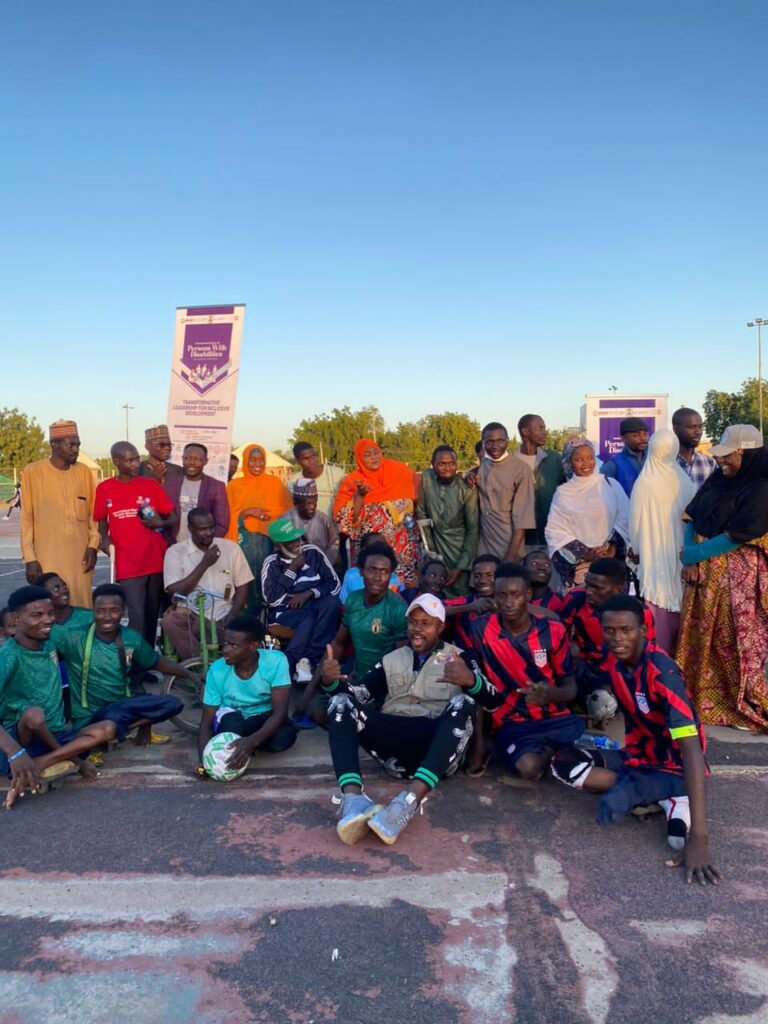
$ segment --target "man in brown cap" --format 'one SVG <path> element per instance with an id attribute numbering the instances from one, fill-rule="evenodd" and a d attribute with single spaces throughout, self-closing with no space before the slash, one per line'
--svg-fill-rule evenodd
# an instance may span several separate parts
<path id="1" fill-rule="evenodd" d="M 91 592 L 99 542 L 98 531 L 93 519 L 95 484 L 92 472 L 78 461 L 80 442 L 77 425 L 74 421 L 58 420 L 49 427 L 51 457 L 28 464 L 22 475 L 24 499 L 21 510 L 21 553 L 26 566 L 26 578 L 31 584 L 44 572 L 55 572 L 66 582 L 73 606 L 92 607 Z"/>
<path id="2" fill-rule="evenodd" d="M 148 453 L 148 458 L 140 462 L 138 476 L 143 477 L 150 477 L 156 480 L 165 489 L 166 481 L 176 478 L 180 480 L 185 475 L 182 467 L 169 461 L 172 450 L 172 443 L 168 426 L 162 424 L 145 429 L 145 443 Z"/>

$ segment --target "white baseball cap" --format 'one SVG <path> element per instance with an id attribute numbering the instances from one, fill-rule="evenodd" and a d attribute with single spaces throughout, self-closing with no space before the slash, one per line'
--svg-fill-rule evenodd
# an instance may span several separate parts
<path id="1" fill-rule="evenodd" d="M 412 601 L 407 610 L 409 616 L 414 609 L 420 608 L 426 612 L 429 616 L 437 618 L 444 623 L 446 618 L 444 605 L 438 598 L 431 594 L 420 594 Z"/>
<path id="2" fill-rule="evenodd" d="M 710 448 L 710 454 L 714 457 L 721 457 L 730 454 L 739 449 L 750 450 L 763 447 L 764 439 L 759 429 L 755 426 L 743 424 L 729 425 L 723 434 L 719 444 Z"/>

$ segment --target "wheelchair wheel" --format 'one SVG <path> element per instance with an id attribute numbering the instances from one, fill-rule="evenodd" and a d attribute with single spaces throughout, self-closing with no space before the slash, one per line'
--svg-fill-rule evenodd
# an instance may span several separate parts
<path id="1" fill-rule="evenodd" d="M 203 710 L 203 685 L 181 677 L 166 675 L 163 685 L 163 694 L 173 696 L 182 701 L 183 707 L 179 714 L 171 720 L 176 728 L 185 733 L 192 735 L 198 732 Z M 198 658 L 191 658 L 181 663 L 184 667 L 202 674 L 202 660 Z"/>

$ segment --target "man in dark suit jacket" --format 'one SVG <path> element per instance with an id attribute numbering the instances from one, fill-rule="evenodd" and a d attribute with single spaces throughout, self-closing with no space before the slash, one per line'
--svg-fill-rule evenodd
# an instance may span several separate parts
<path id="1" fill-rule="evenodd" d="M 229 507 L 225 484 L 204 473 L 204 468 L 207 464 L 208 454 L 206 446 L 198 443 L 190 443 L 184 447 L 182 462 L 183 473 L 180 477 L 165 478 L 165 493 L 174 504 L 179 515 L 179 525 L 165 538 L 171 543 L 185 540 L 189 537 L 187 515 L 194 508 L 203 508 L 214 517 L 214 536 L 220 538 L 225 536 L 229 526 Z"/>

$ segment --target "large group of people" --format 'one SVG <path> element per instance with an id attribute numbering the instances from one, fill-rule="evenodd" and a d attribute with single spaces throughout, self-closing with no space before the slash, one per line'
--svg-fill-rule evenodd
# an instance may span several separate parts
<path id="1" fill-rule="evenodd" d="M 28 584 L 13 593 L 0 619 L 0 768 L 11 777 L 7 806 L 44 779 L 71 771 L 92 775 L 102 746 L 135 730 L 138 742 L 166 742 L 152 727 L 180 713 L 178 698 L 146 693 L 147 672 L 187 677 L 204 694 L 198 753 L 217 732 L 236 733 L 229 764 L 239 770 L 253 752 L 287 750 L 303 727 L 326 727 L 339 791 L 338 835 L 348 844 L 373 831 L 385 843 L 395 842 L 433 787 L 460 768 L 481 776 L 490 760 L 532 782 L 547 774 L 573 788 L 600 794 L 598 821 L 615 822 L 634 809 L 656 805 L 666 812 L 668 840 L 690 877 L 716 882 L 707 847 L 703 724 L 768 732 L 768 455 L 758 429 L 735 423 L 706 456 L 700 450 L 702 419 L 693 409 L 678 409 L 669 429 L 650 434 L 646 422 L 632 416 L 621 423 L 623 448 L 601 464 L 592 442 L 575 436 L 561 453 L 546 449 L 546 425 L 538 414 L 520 418 L 516 448 L 502 422 L 491 422 L 481 431 L 478 464 L 462 472 L 452 446 L 439 444 L 422 474 L 386 455 L 374 439 L 359 439 L 352 473 L 322 461 L 309 441 L 294 446 L 297 470 L 287 482 L 267 472 L 267 450 L 247 445 L 241 463 L 233 456 L 227 485 L 206 474 L 208 452 L 203 444 L 188 444 L 176 466 L 167 426 L 146 430 L 147 459 L 125 440 L 111 446 L 115 475 L 97 484 L 78 460 L 80 440 L 73 420 L 50 426 L 51 456 L 24 469 L 20 536 Z M 365 749 L 407 786 L 385 807 L 364 790 L 358 749 Z M 585 723 L 601 723 L 619 708 L 627 726 L 622 750 L 585 738 Z M 110 555 L 114 582 L 91 589 L 99 548 Z M 214 653 L 204 681 L 186 663 L 202 646 Z"/>

